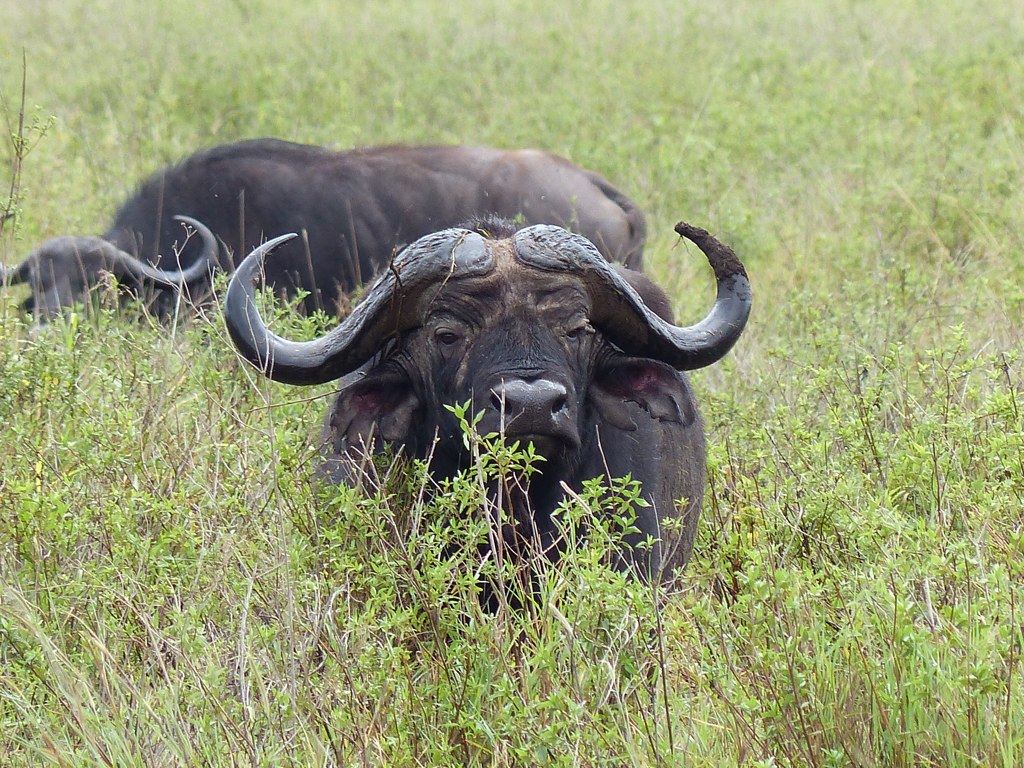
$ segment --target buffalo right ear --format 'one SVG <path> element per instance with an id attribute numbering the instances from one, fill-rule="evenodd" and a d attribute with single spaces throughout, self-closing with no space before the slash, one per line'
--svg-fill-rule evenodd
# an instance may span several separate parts
<path id="1" fill-rule="evenodd" d="M 407 377 L 400 372 L 378 368 L 346 377 L 333 405 L 326 424 L 327 438 L 336 452 L 344 452 L 349 448 L 363 449 L 370 446 L 371 440 L 379 439 L 397 445 L 403 444 L 410 433 L 415 415 L 420 409 L 420 403 Z"/>

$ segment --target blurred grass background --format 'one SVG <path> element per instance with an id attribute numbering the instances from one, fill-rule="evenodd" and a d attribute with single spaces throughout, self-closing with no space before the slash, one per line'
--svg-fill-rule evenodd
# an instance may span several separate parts
<path id="1" fill-rule="evenodd" d="M 502 765 L 1020 765 L 1024 751 L 1019 604 L 1024 543 L 1024 442 L 1020 409 L 1024 259 L 1024 17 L 1017 2 L 612 2 L 292 2 L 1 1 L 0 91 L 12 164 L 24 65 L 28 153 L 19 169 L 13 218 L 0 231 L 0 260 L 13 265 L 46 236 L 100 233 L 143 176 L 204 146 L 265 134 L 337 147 L 394 142 L 486 144 L 548 148 L 602 173 L 639 203 L 650 219 L 646 269 L 668 289 L 681 320 L 702 317 L 714 287 L 700 254 L 671 232 L 679 218 L 707 228 L 735 248 L 750 270 L 757 304 L 747 333 L 725 362 L 695 375 L 711 437 L 711 479 L 699 543 L 682 592 L 663 603 L 581 558 L 562 574 L 561 601 L 531 617 L 466 617 L 468 583 L 438 556 L 444 541 L 389 535 L 403 513 L 392 500 L 316 499 L 308 479 L 328 387 L 309 393 L 266 384 L 237 364 L 215 311 L 180 329 L 158 328 L 109 311 L 92 321 L 76 317 L 32 338 L 11 288 L 0 297 L 0 717 L 0 764 L 115 765 L 241 764 Z M 292 320 L 295 332 L 313 331 L 324 319 Z"/>

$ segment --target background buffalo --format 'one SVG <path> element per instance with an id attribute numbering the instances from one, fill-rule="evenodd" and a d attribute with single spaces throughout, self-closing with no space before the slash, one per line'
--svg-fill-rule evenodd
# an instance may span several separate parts
<path id="1" fill-rule="evenodd" d="M 54 315 L 94 285 L 100 270 L 113 271 L 124 283 L 135 284 L 144 272 L 146 286 L 159 289 L 175 282 L 176 275 L 162 278 L 147 267 L 174 271 L 211 258 L 206 242 L 185 242 L 175 217 L 185 215 L 203 222 L 224 244 L 214 257 L 222 269 L 232 271 L 235 261 L 266 240 L 286 232 L 301 233 L 301 238 L 282 247 L 267 267 L 267 280 L 284 294 L 306 291 L 305 309 L 336 312 L 350 290 L 376 275 L 398 248 L 423 235 L 480 215 L 492 214 L 531 223 L 551 223 L 572 228 L 590 238 L 607 257 L 639 268 L 646 231 L 644 216 L 634 203 L 599 175 L 548 152 L 456 146 L 381 146 L 343 152 L 271 139 L 255 139 L 205 150 L 153 174 L 120 209 L 102 238 L 62 237 L 47 242 L 32 252 L 22 265 L 6 272 L 8 282 L 29 282 L 33 289 L 23 308 L 44 318 Z M 190 270 L 188 289 L 193 299 L 201 299 L 209 289 L 209 271 L 204 268 Z M 112 245 L 119 258 L 111 258 L 103 241 Z M 132 266 L 132 255 L 143 263 Z"/>

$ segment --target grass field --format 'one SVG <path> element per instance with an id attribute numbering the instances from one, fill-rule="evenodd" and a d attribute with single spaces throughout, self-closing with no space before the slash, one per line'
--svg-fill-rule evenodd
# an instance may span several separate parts
<path id="1" fill-rule="evenodd" d="M 1015 0 L 643 2 L 276 1 L 0 0 L 0 81 L 5 127 L 0 204 L 17 212 L 0 230 L 0 261 L 11 265 L 49 235 L 99 233 L 143 175 L 202 146 L 263 134 L 340 147 L 388 142 L 453 142 L 549 148 L 601 172 L 640 203 L 650 219 L 646 268 L 669 292 L 681 320 L 701 318 L 714 292 L 703 257 L 671 232 L 679 218 L 707 228 L 735 248 L 749 269 L 757 301 L 748 331 L 726 361 L 694 376 L 710 433 L 710 483 L 696 551 L 677 594 L 660 596 L 603 568 L 599 535 L 550 577 L 542 604 L 529 612 L 482 615 L 474 602 L 471 545 L 481 530 L 465 514 L 481 483 L 467 476 L 448 497 L 427 504 L 314 489 L 315 441 L 331 388 L 299 390 L 265 382 L 236 360 L 216 312 L 170 329 L 111 310 L 92 318 L 76 315 L 33 337 L 14 288 L 0 296 L 0 766 L 382 765 L 593 766 L 1018 766 L 1024 764 L 1024 102 L 1024 15 Z M 325 319 L 288 320 L 293 334 L 313 332 Z M 449 541 L 467 541 L 464 555 L 439 555 Z"/>

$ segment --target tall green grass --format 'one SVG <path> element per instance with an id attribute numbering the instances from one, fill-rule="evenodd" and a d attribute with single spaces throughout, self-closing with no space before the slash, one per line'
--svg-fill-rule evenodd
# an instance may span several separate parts
<path id="1" fill-rule="evenodd" d="M 695 554 L 677 592 L 667 596 L 612 574 L 603 563 L 615 536 L 598 537 L 540 580 L 541 599 L 527 610 L 484 614 L 473 597 L 481 524 L 467 514 L 487 478 L 469 475 L 438 497 L 414 470 L 375 493 L 320 489 L 313 480 L 318 429 L 331 389 L 294 390 L 265 382 L 236 360 L 215 311 L 170 329 L 113 308 L 74 316 L 34 336 L 16 309 L 25 289 L 3 290 L 0 306 L 0 765 L 1020 765 L 1024 760 L 1021 599 L 1024 576 L 1024 256 L 1024 18 L 1015 2 L 684 2 L 349 2 L 241 0 L 226 4 L 50 1 L 0 3 L 0 82 L 9 170 L 0 180 L 0 206 L 17 212 L 0 229 L 0 259 L 11 265 L 50 235 L 100 233 L 143 175 L 202 146 L 263 134 L 342 147 L 383 142 L 456 142 L 549 148 L 606 174 L 649 213 L 648 271 L 669 290 L 682 320 L 701 317 L 714 291 L 701 256 L 671 233 L 679 218 L 706 227 L 737 250 L 750 270 L 757 304 L 747 333 L 724 363 L 694 375 L 710 435 L 709 488 Z M 282 316 L 290 334 L 311 334 L 330 321 Z M 569 514 L 590 516 L 597 500 L 581 498 Z"/>

